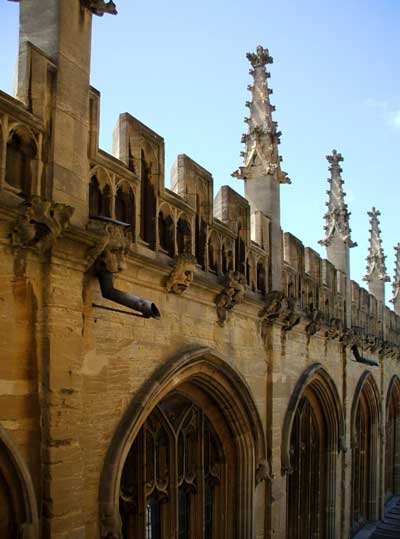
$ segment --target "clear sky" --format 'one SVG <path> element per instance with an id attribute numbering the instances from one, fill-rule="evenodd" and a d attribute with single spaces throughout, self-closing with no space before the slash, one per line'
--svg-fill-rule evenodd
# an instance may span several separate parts
<path id="1" fill-rule="evenodd" d="M 270 102 L 277 107 L 274 116 L 282 133 L 280 151 L 283 158 L 282 167 L 292 179 L 292 185 L 283 185 L 281 204 L 282 227 L 302 240 L 305 245 L 324 253 L 316 242 L 322 238 L 328 171 L 325 155 L 335 148 L 343 154 L 343 176 L 351 218 L 352 237 L 359 245 L 351 251 L 352 278 L 362 284 L 368 245 L 368 211 L 374 204 L 381 212 L 381 228 L 389 275 L 393 276 L 394 256 L 393 246 L 400 240 L 399 220 L 400 110 L 400 2 L 396 0 L 278 0 L 204 0 L 194 3 L 181 0 L 144 2 L 137 0 L 115 0 L 119 12 L 117 16 L 94 17 L 92 60 L 92 83 L 102 94 L 101 123 L 101 147 L 110 152 L 113 128 L 119 112 L 129 112 L 164 137 L 166 148 L 166 168 L 168 172 L 176 154 L 186 153 L 213 174 L 216 192 L 221 185 L 228 184 L 242 193 L 242 183 L 229 175 L 240 165 L 241 134 L 247 130 L 242 118 L 249 112 L 244 105 L 249 96 L 246 87 L 251 82 L 245 53 L 254 50 L 259 43 L 267 47 L 274 58 L 269 83 L 274 92 Z M 0 88 L 11 94 L 17 44 L 18 4 L 2 0 L 0 8 Z M 391 297 L 391 286 L 387 285 L 387 298 Z"/>

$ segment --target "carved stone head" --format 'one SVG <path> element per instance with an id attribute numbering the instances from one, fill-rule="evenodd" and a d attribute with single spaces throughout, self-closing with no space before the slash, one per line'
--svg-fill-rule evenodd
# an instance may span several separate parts
<path id="1" fill-rule="evenodd" d="M 115 224 L 96 221 L 91 223 L 90 229 L 98 233 L 102 234 L 101 240 L 88 252 L 88 267 L 94 265 L 96 271 L 107 271 L 111 273 L 118 273 L 126 269 L 126 258 L 131 242 L 131 237 L 124 227 L 119 226 Z"/>
<path id="2" fill-rule="evenodd" d="M 182 295 L 192 282 L 194 278 L 194 274 L 197 270 L 196 259 L 192 255 L 182 254 L 176 258 L 175 267 L 167 279 L 166 284 L 167 291 L 180 295 Z"/>

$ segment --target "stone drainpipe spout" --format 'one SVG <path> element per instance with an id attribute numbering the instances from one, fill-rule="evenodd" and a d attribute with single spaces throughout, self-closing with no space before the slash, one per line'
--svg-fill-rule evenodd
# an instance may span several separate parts
<path id="1" fill-rule="evenodd" d="M 113 273 L 106 270 L 103 270 L 98 272 L 97 276 L 99 280 L 101 291 L 103 297 L 121 305 L 128 307 L 142 313 L 143 317 L 148 318 L 153 318 L 159 320 L 161 317 L 160 313 L 156 305 L 150 301 L 142 298 L 114 288 L 114 282 Z"/>

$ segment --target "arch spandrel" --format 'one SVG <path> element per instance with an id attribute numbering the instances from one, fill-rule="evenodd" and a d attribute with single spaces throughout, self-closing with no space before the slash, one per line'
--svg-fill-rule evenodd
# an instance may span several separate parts
<path id="1" fill-rule="evenodd" d="M 344 449 L 345 439 L 345 424 L 341 400 L 334 382 L 326 370 L 320 363 L 316 363 L 307 368 L 300 377 L 296 384 L 291 396 L 286 412 L 283 425 L 282 440 L 282 450 L 281 457 L 283 474 L 291 471 L 290 456 L 290 439 L 294 419 L 297 408 L 306 388 L 312 386 L 320 402 L 321 407 L 326 414 L 327 423 L 338 451 Z"/>
<path id="2" fill-rule="evenodd" d="M 194 395 L 198 392 L 211 397 L 217 402 L 232 430 L 238 444 L 241 458 L 245 462 L 241 476 L 249 487 L 244 497 L 249 504 L 252 499 L 251 492 L 259 481 L 268 477 L 268 466 L 266 458 L 266 446 L 265 435 L 260 416 L 248 385 L 238 372 L 232 368 L 223 356 L 209 348 L 205 347 L 186 351 L 172 358 L 157 370 L 149 380 L 143 384 L 129 405 L 115 432 L 105 460 L 100 483 L 99 502 L 101 537 L 120 538 L 119 490 L 123 468 L 130 449 L 143 424 L 156 405 L 172 391 L 182 387 L 185 393 L 191 383 L 195 389 Z M 251 533 L 252 525 L 252 507 L 247 507 L 244 526 L 245 533 Z"/>
<path id="3" fill-rule="evenodd" d="M 7 469 L 5 474 L 6 480 L 10 479 L 8 487 L 12 495 L 15 508 L 17 523 L 19 536 L 23 539 L 39 539 L 39 525 L 36 498 L 33 483 L 28 469 L 16 445 L 4 428 L 0 424 L 0 457 L 3 456 L 0 460 L 0 464 L 6 465 Z"/>

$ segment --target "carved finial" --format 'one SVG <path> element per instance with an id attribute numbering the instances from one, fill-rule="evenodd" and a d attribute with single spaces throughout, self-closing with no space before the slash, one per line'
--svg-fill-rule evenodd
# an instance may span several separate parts
<path id="1" fill-rule="evenodd" d="M 393 294 L 392 299 L 389 301 L 394 305 L 394 309 L 397 314 L 400 314 L 400 242 L 394 247 L 395 253 L 395 261 L 394 274 L 392 286 Z"/>
<path id="2" fill-rule="evenodd" d="M 327 247 L 332 241 L 334 237 L 338 237 L 351 248 L 358 245 L 351 240 L 351 230 L 349 226 L 349 218 L 350 214 L 344 201 L 343 182 L 341 175 L 342 170 L 340 164 L 343 160 L 343 156 L 334 149 L 331 154 L 326 156 L 326 158 L 330 164 L 329 170 L 330 174 L 328 181 L 330 186 L 327 192 L 328 196 L 328 200 L 327 204 L 328 210 L 324 216 L 325 220 L 325 238 L 318 243 Z"/>
<path id="3" fill-rule="evenodd" d="M 370 231 L 369 250 L 367 258 L 367 272 L 364 278 L 365 281 L 369 282 L 376 280 L 386 282 L 390 280 L 386 273 L 385 256 L 383 252 L 381 237 L 381 231 L 379 227 L 379 219 L 380 213 L 374 206 L 371 211 L 367 213 L 370 218 Z"/>
<path id="4" fill-rule="evenodd" d="M 273 58 L 269 54 L 268 50 L 259 45 L 256 50 L 256 53 L 247 53 L 246 56 L 249 61 L 254 68 L 262 67 L 268 64 L 273 64 Z"/>
<path id="5" fill-rule="evenodd" d="M 94 14 L 98 16 L 102 16 L 106 13 L 114 15 L 118 14 L 116 6 L 112 0 L 106 2 L 103 0 L 81 0 L 82 6 L 90 10 Z"/>
<path id="6" fill-rule="evenodd" d="M 250 116 L 244 119 L 248 126 L 248 133 L 242 137 L 242 142 L 247 146 L 243 155 L 244 159 L 243 165 L 231 175 L 241 179 L 249 178 L 253 172 L 259 175 L 261 169 L 261 173 L 269 176 L 273 176 L 278 183 L 289 183 L 287 175 L 280 170 L 280 159 L 277 147 L 280 142 L 281 133 L 277 128 L 277 123 L 272 120 L 272 113 L 275 109 L 269 101 L 272 91 L 266 83 L 270 75 L 266 70 L 265 66 L 274 62 L 268 50 L 259 45 L 255 53 L 248 53 L 247 57 L 252 66 L 250 73 L 254 80 L 254 84 L 247 86 L 252 95 L 251 100 L 245 102 L 250 111 Z M 259 167 L 256 173 L 253 167 Z M 277 167 L 271 167 L 277 163 Z"/>

